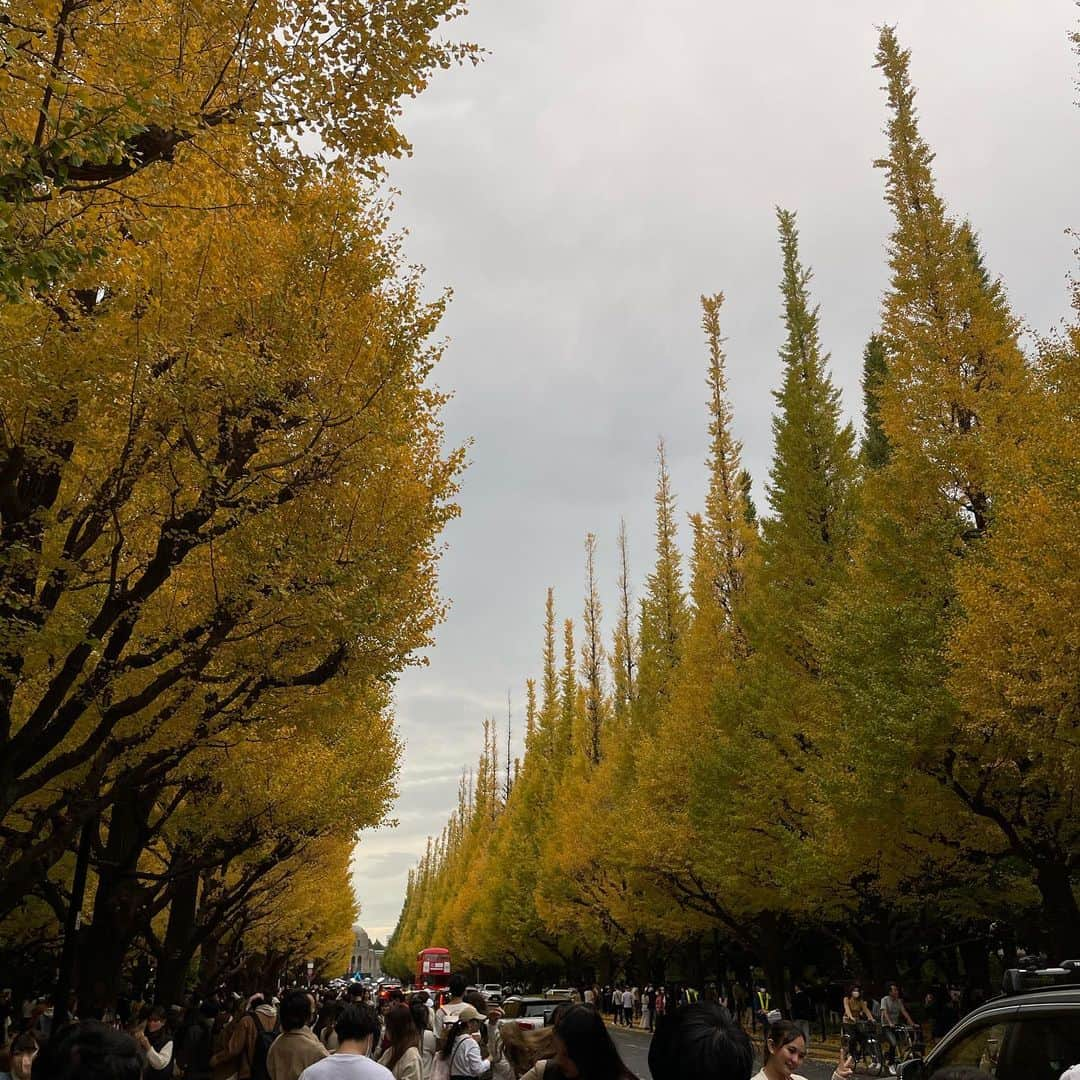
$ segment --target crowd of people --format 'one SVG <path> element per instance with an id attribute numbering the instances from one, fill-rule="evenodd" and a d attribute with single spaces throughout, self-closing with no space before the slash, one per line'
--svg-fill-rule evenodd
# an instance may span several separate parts
<path id="1" fill-rule="evenodd" d="M 530 1030 L 504 1018 L 501 1011 L 456 975 L 443 1001 L 393 988 L 376 1002 L 367 988 L 354 983 L 342 990 L 299 987 L 247 997 L 221 993 L 171 1008 L 123 1001 L 99 1018 L 78 1018 L 77 1002 L 71 999 L 67 1016 L 59 1017 L 46 997 L 15 1005 L 7 991 L 0 998 L 0 1020 L 5 1046 L 0 1062 L 0 1080 L 346 1080 L 637 1080 L 614 1043 L 602 1010 L 617 1008 L 615 988 L 585 990 L 585 1001 L 561 1000 L 546 1026 Z M 645 986 L 635 997 L 633 988 L 619 988 L 617 1004 L 623 1023 L 650 1023 L 655 1032 L 650 1049 L 650 1069 L 657 1080 L 749 1080 L 756 1061 L 750 1038 L 722 1005 L 684 989 L 668 995 L 662 987 Z M 793 1059 L 805 1052 L 805 1039 L 796 1031 L 794 1044 L 773 1026 L 777 1052 Z M 758 1080 L 793 1075 L 770 1071 L 771 1051 L 766 1050 Z M 833 1080 L 847 1080 L 850 1072 L 840 1065 Z"/>
<path id="2" fill-rule="evenodd" d="M 296 987 L 248 997 L 219 993 L 172 1008 L 123 1001 L 98 1019 L 77 1018 L 77 1001 L 68 1001 L 68 1016 L 58 1016 L 48 996 L 15 1004 L 9 991 L 0 992 L 1 1080 L 359 1080 L 636 1080 L 611 1036 L 611 1027 L 635 1025 L 652 1032 L 647 1059 L 653 1080 L 797 1080 L 810 1046 L 813 996 L 798 983 L 781 1011 L 760 984 L 744 996 L 710 987 L 700 994 L 690 987 L 591 986 L 558 1003 L 544 1027 L 523 1029 L 456 974 L 446 995 L 391 988 L 374 1000 L 371 990 L 356 982 L 342 988 Z M 874 1019 L 885 1030 L 914 1022 L 895 981 L 879 1000 L 867 999 L 860 984 L 848 986 L 840 1004 L 842 1027 Z M 858 1057 L 858 1042 L 846 1039 L 831 1080 L 850 1080 Z"/>

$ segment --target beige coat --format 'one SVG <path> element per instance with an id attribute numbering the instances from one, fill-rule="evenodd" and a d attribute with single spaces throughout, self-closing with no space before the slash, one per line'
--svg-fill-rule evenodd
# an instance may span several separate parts
<path id="1" fill-rule="evenodd" d="M 391 1070 L 395 1080 L 424 1080 L 421 1053 L 416 1047 L 409 1047 Z M 389 1063 L 392 1052 L 389 1048 L 379 1059 L 380 1064 L 390 1069 Z"/>
<path id="2" fill-rule="evenodd" d="M 328 1056 L 328 1052 L 310 1029 L 304 1027 L 297 1030 L 283 1032 L 272 1044 L 267 1054 L 267 1069 L 271 1080 L 297 1080 L 301 1072 L 310 1065 Z"/>

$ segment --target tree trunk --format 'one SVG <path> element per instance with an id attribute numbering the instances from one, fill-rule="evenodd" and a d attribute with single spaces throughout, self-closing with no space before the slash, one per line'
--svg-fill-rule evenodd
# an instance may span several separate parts
<path id="1" fill-rule="evenodd" d="M 757 951 L 775 1007 L 783 1007 L 786 998 L 787 980 L 786 975 L 784 941 L 778 918 L 774 913 L 766 912 L 757 919 Z"/>
<path id="2" fill-rule="evenodd" d="M 98 867 L 98 880 L 91 925 L 79 957 L 79 1001 L 89 1015 L 100 1015 L 100 1011 L 114 1004 L 119 990 L 124 960 L 131 944 L 139 930 L 145 891 L 140 885 L 136 873 L 139 859 L 144 847 L 153 798 L 145 794 L 127 794 L 114 808 L 110 817 L 108 840 Z"/>
<path id="3" fill-rule="evenodd" d="M 179 1002 L 183 994 L 185 978 L 196 948 L 194 934 L 199 888 L 199 876 L 197 872 L 189 872 L 178 880 L 171 902 L 164 943 L 164 952 L 159 962 L 157 985 L 157 1001 L 166 1006 Z"/>
<path id="4" fill-rule="evenodd" d="M 1035 883 L 1042 897 L 1044 918 L 1043 945 L 1051 964 L 1080 956 L 1080 908 L 1073 888 L 1069 867 L 1061 860 L 1053 862 L 1044 862 L 1039 866 L 1035 876 Z"/>

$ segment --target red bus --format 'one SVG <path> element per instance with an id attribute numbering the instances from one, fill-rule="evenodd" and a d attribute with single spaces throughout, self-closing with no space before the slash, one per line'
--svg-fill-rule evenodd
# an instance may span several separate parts
<path id="1" fill-rule="evenodd" d="M 430 947 L 420 951 L 417 957 L 416 980 L 417 986 L 422 987 L 440 988 L 449 986 L 451 970 L 450 954 L 448 949 L 439 947 Z"/>

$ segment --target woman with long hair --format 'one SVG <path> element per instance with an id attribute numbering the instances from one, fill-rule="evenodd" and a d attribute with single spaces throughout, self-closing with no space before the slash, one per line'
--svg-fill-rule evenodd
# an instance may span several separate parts
<path id="1" fill-rule="evenodd" d="M 767 1030 L 763 1067 L 751 1080 L 806 1080 L 795 1072 L 806 1056 L 807 1047 L 804 1033 L 792 1021 L 780 1020 L 771 1024 Z M 853 1074 L 853 1060 L 846 1056 L 832 1073 L 832 1080 L 849 1080 Z"/>
<path id="2" fill-rule="evenodd" d="M 555 1056 L 554 1033 L 552 1027 L 547 1027 L 526 1031 L 516 1022 L 510 1020 L 500 1028 L 500 1035 L 502 1062 L 508 1069 L 514 1080 L 521 1080 L 540 1060 L 553 1062 Z"/>
<path id="3" fill-rule="evenodd" d="M 386 1036 L 390 1045 L 379 1059 L 379 1063 L 390 1070 L 396 1080 L 423 1080 L 422 1054 L 420 1048 L 420 1035 L 409 1006 L 401 1002 L 394 1002 L 385 1015 Z"/>
<path id="4" fill-rule="evenodd" d="M 438 1050 L 438 1045 L 436 1037 L 431 1027 L 431 1020 L 433 1013 L 426 1000 L 413 999 L 409 1006 L 419 1039 L 418 1046 L 421 1056 L 424 1079 L 432 1077 L 435 1058 Z"/>
<path id="5" fill-rule="evenodd" d="M 521 1080 L 537 1080 L 560 1076 L 570 1080 L 637 1080 L 636 1076 L 623 1062 L 602 1018 L 595 1008 L 582 1004 L 573 1004 L 557 1012 L 553 1019 L 554 1058 L 549 1061 L 539 1061 Z"/>
<path id="6" fill-rule="evenodd" d="M 465 1004 L 460 1007 L 451 1026 L 444 1028 L 444 1042 L 440 1056 L 446 1067 L 450 1080 L 462 1080 L 483 1075 L 489 1069 L 489 1063 L 483 1056 L 480 1045 L 479 1034 L 481 1015 L 472 1005 Z"/>

